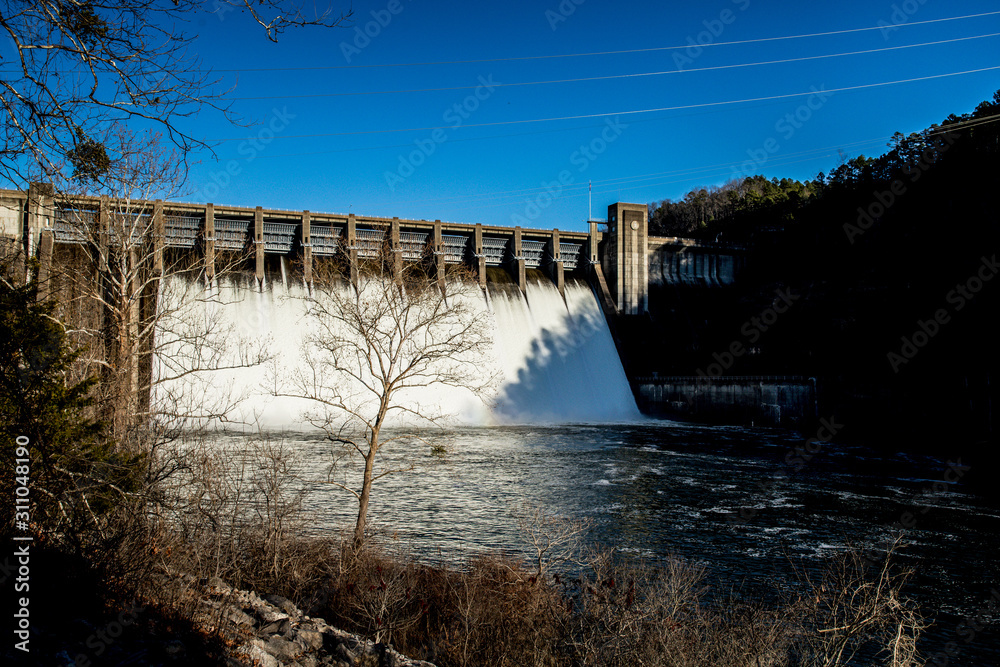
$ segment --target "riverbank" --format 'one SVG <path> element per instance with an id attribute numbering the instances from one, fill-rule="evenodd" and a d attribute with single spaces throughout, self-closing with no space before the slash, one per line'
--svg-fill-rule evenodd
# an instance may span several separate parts
<path id="1" fill-rule="evenodd" d="M 858 553 L 847 554 L 796 595 L 778 596 L 768 603 L 746 591 L 724 600 L 707 590 L 704 567 L 674 558 L 658 566 L 613 552 L 585 550 L 576 538 L 580 526 L 538 511 L 532 527 L 537 558 L 529 561 L 494 553 L 477 556 L 461 567 L 431 566 L 384 549 L 375 540 L 359 551 L 337 541 L 288 536 L 281 549 L 311 555 L 271 578 L 271 594 L 229 585 L 224 579 L 163 571 L 173 565 L 190 562 L 184 554 L 158 552 L 156 568 L 125 597 L 108 587 L 92 563 L 47 551 L 45 569 L 63 564 L 62 577 L 43 582 L 34 601 L 31 653 L 26 664 L 65 665 L 173 665 L 390 667 L 564 665 L 804 666 L 844 649 L 844 657 L 824 664 L 851 665 L 850 655 L 896 654 L 895 667 L 915 666 L 915 642 L 922 625 L 914 605 L 900 594 L 906 576 L 885 562 L 867 561 Z M 210 562 L 213 555 L 203 552 L 205 569 L 226 569 L 226 562 Z M 243 577 L 268 580 L 271 574 L 244 570 Z M 174 545 L 195 550 L 197 545 Z"/>

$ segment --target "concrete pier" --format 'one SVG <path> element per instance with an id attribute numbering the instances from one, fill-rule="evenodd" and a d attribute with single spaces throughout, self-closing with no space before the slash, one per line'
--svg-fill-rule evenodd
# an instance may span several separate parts
<path id="1" fill-rule="evenodd" d="M 522 235 L 522 231 L 520 227 L 515 227 L 514 230 L 512 251 L 514 264 L 512 268 L 513 274 L 517 285 L 523 293 L 526 291 L 526 268 L 523 250 Z"/>
<path id="2" fill-rule="evenodd" d="M 204 234 L 205 272 L 207 281 L 211 282 L 215 276 L 215 212 L 213 203 L 206 204 L 204 216 Z"/>
<path id="3" fill-rule="evenodd" d="M 311 217 L 309 211 L 306 210 L 301 213 L 301 240 L 303 272 L 304 281 L 308 285 L 312 283 L 313 256 L 311 238 Z"/>
<path id="4" fill-rule="evenodd" d="M 264 279 L 265 255 L 265 247 L 263 225 L 263 208 L 259 206 L 255 208 L 254 217 L 254 233 L 255 267 L 255 277 L 260 285 Z"/>

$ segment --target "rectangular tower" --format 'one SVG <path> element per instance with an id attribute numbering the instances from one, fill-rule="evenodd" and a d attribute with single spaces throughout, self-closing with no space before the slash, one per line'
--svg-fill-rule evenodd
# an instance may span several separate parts
<path id="1" fill-rule="evenodd" d="M 648 303 L 648 276 L 647 233 L 648 221 L 646 205 L 619 202 L 608 206 L 609 249 L 609 280 L 612 293 L 621 314 L 630 315 L 646 314 Z"/>

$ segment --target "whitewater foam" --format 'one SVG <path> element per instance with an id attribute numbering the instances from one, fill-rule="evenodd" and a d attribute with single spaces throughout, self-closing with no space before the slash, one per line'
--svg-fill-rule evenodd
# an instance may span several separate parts
<path id="1" fill-rule="evenodd" d="M 600 306 L 588 285 L 572 281 L 565 285 L 565 299 L 551 283 L 530 283 L 524 296 L 516 290 L 490 290 L 470 304 L 492 323 L 494 335 L 493 353 L 481 361 L 484 372 L 496 372 L 500 380 L 491 394 L 480 398 L 465 389 L 434 385 L 406 397 L 407 401 L 434 407 L 457 424 L 476 426 L 507 424 L 630 423 L 641 419 Z M 177 275 L 164 280 L 164 299 L 171 293 L 198 294 L 204 318 L 226 346 L 219 356 L 226 370 L 194 373 L 159 387 L 160 394 L 198 396 L 221 403 L 239 401 L 238 407 L 230 412 L 229 421 L 280 430 L 309 430 L 302 415 L 318 407 L 311 400 L 274 396 L 281 382 L 304 364 L 302 353 L 311 325 L 307 311 L 309 291 L 289 277 L 283 262 L 281 273 L 259 290 L 255 284 L 222 279 L 210 290 Z M 184 346 L 179 342 L 170 344 L 171 331 L 162 331 L 163 344 L 157 368 L 163 377 L 168 366 L 183 366 Z M 255 348 L 267 354 L 268 363 L 241 367 Z"/>

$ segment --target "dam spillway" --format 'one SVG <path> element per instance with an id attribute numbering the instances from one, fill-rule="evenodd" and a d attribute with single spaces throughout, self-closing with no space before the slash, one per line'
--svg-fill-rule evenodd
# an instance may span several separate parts
<path id="1" fill-rule="evenodd" d="M 314 283 L 314 275 L 337 265 L 351 284 L 359 285 L 359 266 L 385 254 L 385 272 L 398 276 L 405 265 L 420 264 L 443 290 L 456 267 L 482 288 L 482 314 L 494 328 L 496 344 L 488 365 L 502 377 L 499 389 L 484 402 L 455 395 L 437 396 L 430 389 L 414 399 L 446 405 L 466 423 L 564 423 L 568 421 L 627 421 L 639 416 L 620 360 L 640 351 L 622 336 L 621 321 L 648 317 L 649 285 L 693 284 L 718 287 L 731 284 L 741 261 L 738 252 L 681 239 L 649 237 L 646 205 L 619 202 L 608 207 L 607 221 L 588 219 L 586 232 L 527 228 L 248 207 L 59 194 L 44 184 L 32 184 L 27 191 L 0 191 L 0 237 L 36 260 L 44 296 L 86 312 L 86 322 L 66 313 L 92 351 L 94 365 L 126 343 L 138 345 L 139 368 L 130 370 L 141 405 L 150 399 L 151 359 L 164 376 L 181 375 L 165 389 L 171 398 L 189 403 L 182 413 L 228 415 L 228 409 L 201 410 L 230 396 L 245 408 L 237 421 L 300 425 L 302 406 L 287 398 L 267 400 L 266 383 L 280 380 L 302 348 L 303 297 Z M 206 361 L 234 367 L 211 380 L 185 371 L 177 362 L 184 354 L 208 354 L 208 349 L 169 340 L 174 331 L 150 324 L 164 311 L 196 309 L 202 303 L 204 312 L 186 315 L 210 323 L 215 332 L 228 331 L 230 353 Z M 240 368 L 255 347 L 271 361 L 271 378 Z M 123 343 L 107 336 L 112 327 L 157 333 Z M 118 314 L 130 322 L 106 326 L 108 297 L 123 300 Z M 107 258 L 117 257 L 130 275 L 114 275 Z M 108 285 L 118 285 L 120 295 L 102 295 Z"/>
<path id="2" fill-rule="evenodd" d="M 565 287 L 565 304 L 554 286 L 541 281 L 528 281 L 526 298 L 508 291 L 490 291 L 490 309 L 497 326 L 496 349 L 504 379 L 494 412 L 495 418 L 505 423 L 625 422 L 639 420 L 640 416 L 605 319 L 594 294 L 588 285 L 581 281 L 569 281 Z"/>
<path id="3" fill-rule="evenodd" d="M 492 351 L 481 360 L 483 370 L 495 372 L 498 382 L 482 397 L 458 387 L 430 386 L 403 398 L 449 416 L 445 422 L 470 426 L 612 422 L 630 422 L 642 419 L 596 296 L 585 281 L 572 279 L 565 284 L 563 295 L 552 283 L 536 273 L 523 293 L 510 283 L 488 283 L 471 305 L 492 329 Z M 308 428 L 302 415 L 316 408 L 309 400 L 273 396 L 274 385 L 304 367 L 303 346 L 309 332 L 308 291 L 284 262 L 259 289 L 254 282 L 220 277 L 213 288 L 179 275 L 165 279 L 161 298 L 166 306 L 181 299 L 205 311 L 194 316 L 208 320 L 215 331 L 227 339 L 226 365 L 235 368 L 183 376 L 175 386 L 168 382 L 163 390 L 173 396 L 186 396 L 203 404 L 232 405 L 230 426 L 250 425 L 271 430 L 302 430 Z M 247 356 L 261 351 L 269 362 L 236 369 Z M 167 341 L 162 353 L 167 358 L 173 353 Z"/>

